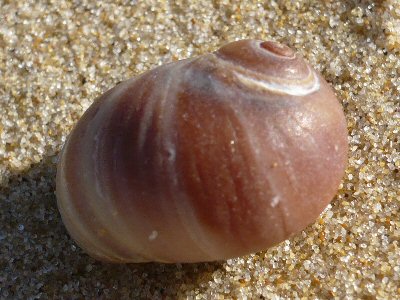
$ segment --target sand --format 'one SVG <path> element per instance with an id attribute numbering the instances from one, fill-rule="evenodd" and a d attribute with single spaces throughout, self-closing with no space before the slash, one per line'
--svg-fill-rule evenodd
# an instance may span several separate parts
<path id="1" fill-rule="evenodd" d="M 400 294 L 400 4 L 398 0 L 375 1 L 337 0 L 221 1 L 47 1 L 0 0 L 0 295 L 1 299 L 77 298 L 151 299 L 279 299 L 283 298 L 326 299 L 394 299 Z M 78 119 L 96 97 L 119 82 L 161 64 L 209 52 L 228 42 L 244 38 L 270 39 L 285 43 L 303 55 L 331 84 L 344 108 L 348 124 L 350 148 L 348 168 L 337 195 L 328 208 L 315 223 L 298 235 L 264 252 L 217 263 L 112 265 L 95 261 L 80 250 L 66 232 L 57 209 L 54 191 L 57 156 L 67 136 Z"/>

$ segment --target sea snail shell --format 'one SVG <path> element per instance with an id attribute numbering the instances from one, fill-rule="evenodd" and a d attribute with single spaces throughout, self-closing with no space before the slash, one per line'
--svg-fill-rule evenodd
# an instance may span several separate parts
<path id="1" fill-rule="evenodd" d="M 299 232 L 315 220 L 334 196 L 344 172 L 347 159 L 347 135 L 345 118 L 340 105 L 326 81 L 301 58 L 289 48 L 278 43 L 253 40 L 243 40 L 228 44 L 213 53 L 164 65 L 122 83 L 105 93 L 87 110 L 70 135 L 60 158 L 57 175 L 57 194 L 59 210 L 70 234 L 83 249 L 95 258 L 112 262 L 194 262 L 219 260 L 243 255 L 265 249 Z"/>

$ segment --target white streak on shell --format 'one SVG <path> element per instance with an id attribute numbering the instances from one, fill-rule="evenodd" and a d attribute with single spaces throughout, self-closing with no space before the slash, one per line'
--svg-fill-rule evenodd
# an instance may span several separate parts
<path id="1" fill-rule="evenodd" d="M 276 196 L 272 197 L 271 203 L 270 203 L 273 208 L 277 206 L 280 202 L 281 201 L 281 197 L 278 195 L 274 195 Z"/>
<path id="2" fill-rule="evenodd" d="M 288 79 L 270 76 L 244 67 L 216 54 L 211 54 L 216 63 L 221 65 L 228 70 L 233 73 L 236 78 L 243 84 L 251 89 L 261 90 L 281 94 L 296 96 L 305 96 L 319 90 L 320 86 L 320 81 L 318 76 L 314 70 L 309 66 L 307 64 L 307 76 L 299 80 L 293 79 Z M 263 49 L 261 54 L 266 55 L 275 56 L 282 60 L 282 59 L 293 60 L 297 56 L 291 57 L 278 56 L 270 51 Z M 252 47 L 255 51 L 260 52 L 260 48 L 258 43 L 253 43 Z M 288 71 L 295 74 L 297 69 L 292 69 Z"/>
<path id="3" fill-rule="evenodd" d="M 318 78 L 314 72 L 310 70 L 312 78 L 312 85 L 305 85 L 300 82 L 297 84 L 295 84 L 288 82 L 271 81 L 262 79 L 262 80 L 255 78 L 244 73 L 238 72 L 234 70 L 233 72 L 235 75 L 242 83 L 251 88 L 256 88 L 282 94 L 286 94 L 296 96 L 304 96 L 312 93 L 316 91 L 320 88 L 320 83 Z"/>
<path id="4" fill-rule="evenodd" d="M 158 231 L 155 230 L 154 229 L 148 237 L 149 241 L 151 241 L 155 240 L 158 236 Z"/>

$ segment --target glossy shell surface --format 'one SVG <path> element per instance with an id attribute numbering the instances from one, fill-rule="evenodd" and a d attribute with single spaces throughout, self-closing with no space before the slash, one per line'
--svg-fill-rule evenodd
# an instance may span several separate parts
<path id="1" fill-rule="evenodd" d="M 70 234 L 82 248 L 95 258 L 113 262 L 194 262 L 219 260 L 263 250 L 299 232 L 315 220 L 336 194 L 347 160 L 347 134 L 345 118 L 341 107 L 329 85 L 308 63 L 288 47 L 276 43 L 253 40 L 242 40 L 227 45 L 213 53 L 165 65 L 121 83 L 97 99 L 79 121 L 66 142 L 60 157 L 57 175 L 57 191 L 58 205 L 64 222 Z"/>

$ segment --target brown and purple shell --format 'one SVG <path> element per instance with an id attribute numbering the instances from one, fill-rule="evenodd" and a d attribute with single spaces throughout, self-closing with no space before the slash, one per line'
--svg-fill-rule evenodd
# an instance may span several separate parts
<path id="1" fill-rule="evenodd" d="M 331 88 L 319 74 L 290 48 L 276 43 L 253 40 L 243 40 L 228 44 L 214 53 L 165 65 L 119 84 L 96 100 L 79 121 L 66 142 L 59 162 L 57 176 L 57 199 L 63 221 L 72 237 L 88 253 L 98 259 L 114 262 L 188 262 L 211 261 L 235 257 L 266 249 L 299 232 L 314 221 L 329 203 L 336 193 L 345 169 L 348 149 L 346 123 L 342 109 Z"/>

